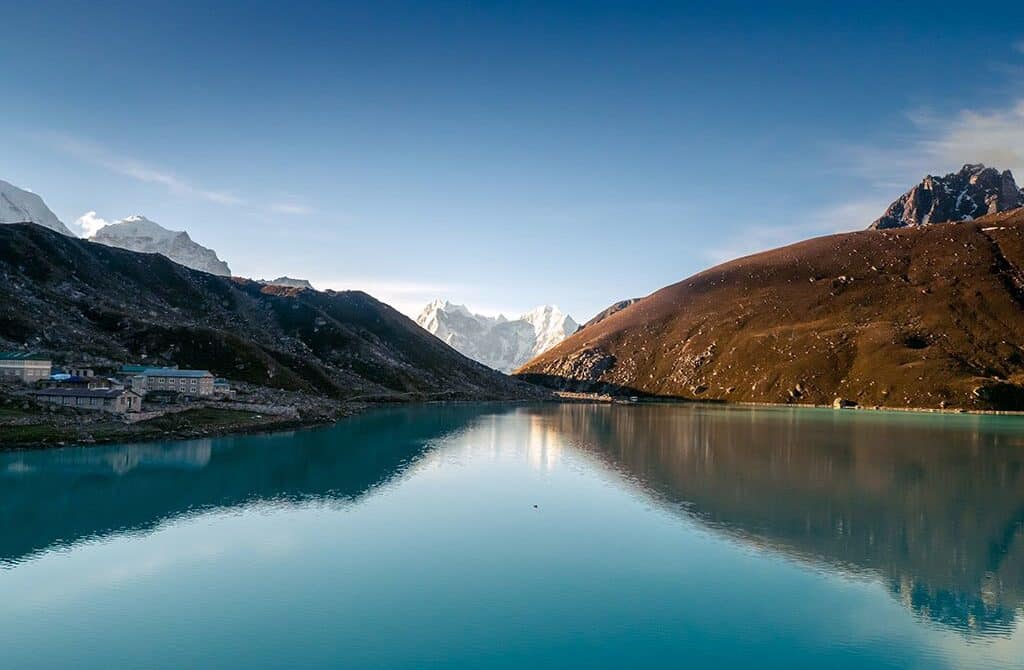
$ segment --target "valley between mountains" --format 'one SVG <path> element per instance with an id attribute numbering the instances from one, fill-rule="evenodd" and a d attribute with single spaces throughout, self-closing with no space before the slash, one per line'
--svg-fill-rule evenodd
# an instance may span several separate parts
<path id="1" fill-rule="evenodd" d="M 444 400 L 539 400 L 560 392 L 700 401 L 983 411 L 1024 409 L 1024 195 L 1009 173 L 967 164 L 957 173 L 925 179 L 899 199 L 866 230 L 808 240 L 724 263 L 641 298 L 618 300 L 583 325 L 551 305 L 512 318 L 483 316 L 443 299 L 429 304 L 415 321 L 360 291 L 319 291 L 303 279 L 254 280 L 231 276 L 227 263 L 183 232 L 169 231 L 139 215 L 98 229 L 89 240 L 74 236 L 36 195 L 3 182 L 0 236 L 0 349 L 45 353 L 58 365 L 86 365 L 108 370 L 126 363 L 206 369 L 253 396 L 292 406 L 289 424 L 336 419 L 360 403 Z"/>

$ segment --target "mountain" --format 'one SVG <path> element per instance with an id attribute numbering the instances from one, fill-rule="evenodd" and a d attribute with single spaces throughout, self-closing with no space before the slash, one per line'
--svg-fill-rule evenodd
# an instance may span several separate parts
<path id="1" fill-rule="evenodd" d="M 606 318 L 638 302 L 641 298 L 634 298 L 619 301 L 604 309 L 583 325 L 579 329 L 590 327 L 602 321 Z"/>
<path id="2" fill-rule="evenodd" d="M 308 280 L 292 278 L 286 276 L 282 276 L 272 280 L 258 279 L 257 282 L 265 285 L 298 288 L 302 288 L 314 290 L 313 286 Z"/>
<path id="3" fill-rule="evenodd" d="M 943 177 L 928 176 L 890 205 L 885 214 L 870 225 L 871 229 L 888 229 L 960 221 L 969 221 L 981 216 L 1002 212 L 1024 206 L 1024 191 L 1018 188 L 1010 171 L 999 171 L 980 164 L 965 164 L 958 172 L 948 174 Z"/>
<path id="4" fill-rule="evenodd" d="M 0 180 L 0 224 L 27 223 L 34 223 L 68 236 L 74 235 L 46 205 L 40 197 L 34 193 L 19 188 L 5 181 Z"/>
<path id="5" fill-rule="evenodd" d="M 175 262 L 190 268 L 217 275 L 231 276 L 229 265 L 219 259 L 215 251 L 197 244 L 183 231 L 171 231 L 140 215 L 135 215 L 100 228 L 91 239 L 95 242 L 136 252 L 161 254 Z"/>
<path id="6" fill-rule="evenodd" d="M 93 367 L 129 362 L 203 368 L 231 379 L 281 388 L 315 392 L 339 398 L 372 397 L 389 399 L 537 397 L 537 390 L 465 358 L 395 310 L 360 291 L 324 292 L 272 286 L 195 271 L 157 254 L 137 253 L 59 235 L 34 224 L 0 226 L 0 349 L 27 347 L 52 354 L 56 363 L 87 362 Z"/>
<path id="7" fill-rule="evenodd" d="M 1024 208 L 962 223 L 864 231 L 818 238 L 727 262 L 665 288 L 579 332 L 523 366 L 517 373 L 524 379 L 560 388 L 726 401 L 828 403 L 839 397 L 862 405 L 927 408 L 1024 409 Z"/>
<path id="8" fill-rule="evenodd" d="M 426 306 L 417 319 L 418 324 L 463 354 L 494 369 L 509 372 L 558 343 L 578 329 L 578 325 L 572 318 L 553 306 L 538 307 L 514 320 L 508 320 L 504 316 L 490 317 L 471 313 L 468 308 L 438 299 Z"/>

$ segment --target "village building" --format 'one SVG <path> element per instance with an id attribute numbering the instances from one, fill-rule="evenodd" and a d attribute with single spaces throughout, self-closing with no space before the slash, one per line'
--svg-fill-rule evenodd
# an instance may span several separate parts
<path id="1" fill-rule="evenodd" d="M 68 388 L 91 389 L 117 389 L 124 388 L 124 384 L 116 379 L 106 377 L 86 376 L 81 376 L 73 374 L 61 373 L 56 373 L 40 383 L 45 388 Z"/>
<path id="2" fill-rule="evenodd" d="M 79 409 L 101 411 L 116 413 L 136 412 L 141 410 L 142 398 L 140 394 L 128 389 L 94 389 L 72 388 L 47 388 L 31 394 L 39 401 Z"/>
<path id="3" fill-rule="evenodd" d="M 227 379 L 221 378 L 215 378 L 213 385 L 213 390 L 214 394 L 225 398 L 233 398 L 235 394 L 235 391 L 231 389 L 230 383 Z"/>
<path id="4" fill-rule="evenodd" d="M 190 396 L 210 396 L 214 394 L 214 375 L 207 370 L 194 370 L 171 368 L 143 368 L 131 376 L 131 387 L 136 391 L 141 393 L 156 392 L 174 392 Z"/>
<path id="5" fill-rule="evenodd" d="M 51 360 L 46 356 L 29 352 L 11 351 L 2 351 L 0 355 L 0 379 L 13 380 L 18 380 L 25 383 L 33 383 L 46 379 L 51 375 L 52 367 Z"/>

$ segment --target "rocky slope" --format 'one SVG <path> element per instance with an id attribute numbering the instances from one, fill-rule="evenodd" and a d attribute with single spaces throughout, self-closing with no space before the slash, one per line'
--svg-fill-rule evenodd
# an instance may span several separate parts
<path id="1" fill-rule="evenodd" d="M 965 164 L 959 172 L 947 174 L 943 177 L 926 176 L 922 181 L 890 205 L 884 214 L 871 225 L 871 229 L 888 229 L 960 221 L 969 221 L 984 215 L 998 213 L 1024 206 L 1024 191 L 1018 188 L 1010 171 L 1001 172 L 980 164 Z"/>
<path id="2" fill-rule="evenodd" d="M 272 280 L 260 279 L 254 280 L 260 283 L 266 285 L 283 287 L 304 288 L 314 290 L 313 285 L 307 280 L 282 276 Z"/>
<path id="3" fill-rule="evenodd" d="M 100 228 L 91 239 L 96 242 L 136 252 L 161 254 L 175 262 L 190 268 L 217 275 L 230 276 L 231 272 L 228 264 L 219 259 L 215 251 L 193 242 L 187 232 L 169 230 L 141 215 L 135 215 Z"/>
<path id="4" fill-rule="evenodd" d="M 850 233 L 819 238 L 727 262 L 663 289 L 581 331 L 519 369 L 525 379 L 567 389 L 733 401 L 831 403 L 837 396 L 865 405 L 927 408 L 1024 409 L 1024 210 L 1019 209 L 963 223 Z"/>
<path id="5" fill-rule="evenodd" d="M 440 339 L 465 355 L 494 369 L 509 372 L 560 342 L 579 328 L 572 318 L 553 306 L 538 307 L 514 320 L 509 320 L 503 316 L 489 317 L 471 313 L 468 308 L 438 299 L 426 306 L 417 319 L 417 323 Z"/>
<path id="6" fill-rule="evenodd" d="M 8 224 L 28 222 L 35 223 L 70 237 L 72 233 L 45 204 L 37 194 L 19 188 L 5 181 L 0 180 L 0 224 Z"/>
<path id="7" fill-rule="evenodd" d="M 537 391 L 463 357 L 398 312 L 362 292 L 324 292 L 271 286 L 194 271 L 159 255 L 135 253 L 56 234 L 35 224 L 0 226 L 0 348 L 28 347 L 53 354 L 58 363 L 83 362 L 97 366 L 129 361 L 203 368 L 231 379 L 349 399 L 368 396 L 398 399 L 433 398 L 499 398 L 531 396 Z"/>

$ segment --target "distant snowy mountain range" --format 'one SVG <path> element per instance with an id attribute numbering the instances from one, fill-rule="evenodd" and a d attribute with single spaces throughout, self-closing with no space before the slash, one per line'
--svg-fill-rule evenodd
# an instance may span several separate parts
<path id="1" fill-rule="evenodd" d="M 507 373 L 516 369 L 537 355 L 551 348 L 579 329 L 577 322 L 554 306 L 541 306 L 512 320 L 502 316 L 490 317 L 473 313 L 465 306 L 438 299 L 426 306 L 417 318 L 418 324 L 461 353 L 490 367 Z"/>
<path id="2" fill-rule="evenodd" d="M 216 252 L 193 241 L 186 232 L 169 230 L 141 215 L 134 216 L 109 224 L 95 218 L 95 213 L 90 212 L 90 226 L 83 230 L 83 236 L 96 242 L 133 251 L 162 254 L 171 260 L 184 266 L 218 275 L 231 276 L 230 267 L 217 256 Z M 75 237 L 74 233 L 50 210 L 38 195 L 0 180 L 0 224 L 7 224 L 31 222 L 51 229 L 64 235 Z"/>

